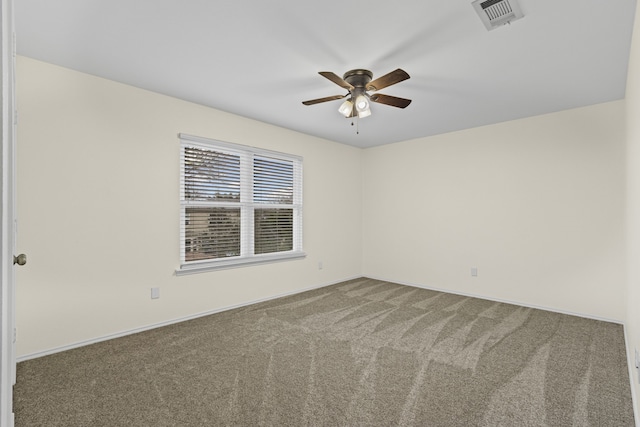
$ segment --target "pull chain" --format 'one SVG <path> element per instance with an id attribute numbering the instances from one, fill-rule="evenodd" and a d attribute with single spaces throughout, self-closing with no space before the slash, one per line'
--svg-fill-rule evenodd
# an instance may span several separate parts
<path id="1" fill-rule="evenodd" d="M 355 123 L 356 127 L 356 134 L 359 134 L 359 115 L 358 117 L 357 115 L 353 117 L 356 117 Z M 351 127 L 352 126 L 354 126 L 354 121 L 352 117 Z"/>

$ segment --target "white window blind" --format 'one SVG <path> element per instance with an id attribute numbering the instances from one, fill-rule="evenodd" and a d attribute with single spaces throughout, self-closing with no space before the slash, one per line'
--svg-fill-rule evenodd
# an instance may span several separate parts
<path id="1" fill-rule="evenodd" d="M 180 242 L 181 262 L 177 274 L 235 266 L 242 264 L 266 262 L 304 256 L 302 245 L 302 159 L 296 156 L 202 138 L 180 134 L 181 147 L 180 166 L 181 211 L 180 224 Z"/>

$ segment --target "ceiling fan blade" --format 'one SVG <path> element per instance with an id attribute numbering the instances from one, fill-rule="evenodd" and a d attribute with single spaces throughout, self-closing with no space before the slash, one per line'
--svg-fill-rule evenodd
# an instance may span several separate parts
<path id="1" fill-rule="evenodd" d="M 409 79 L 410 77 L 408 73 L 401 69 L 396 69 L 396 70 L 374 80 L 367 84 L 366 90 L 371 91 L 376 91 L 405 80 Z"/>
<path id="2" fill-rule="evenodd" d="M 354 86 L 353 86 L 344 80 L 334 73 L 332 72 L 323 71 L 318 73 L 341 87 L 350 91 L 354 89 Z"/>
<path id="3" fill-rule="evenodd" d="M 312 105 L 325 102 L 341 99 L 347 96 L 349 94 L 344 94 L 346 95 L 338 95 L 321 98 L 302 102 L 305 105 Z"/>
<path id="4" fill-rule="evenodd" d="M 400 108 L 405 108 L 413 101 L 409 99 L 402 98 L 381 94 L 373 94 L 370 96 L 370 100 L 377 103 L 380 103 Z"/>

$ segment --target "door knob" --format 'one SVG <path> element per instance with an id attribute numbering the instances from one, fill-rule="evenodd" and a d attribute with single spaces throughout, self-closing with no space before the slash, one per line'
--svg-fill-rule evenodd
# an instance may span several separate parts
<path id="1" fill-rule="evenodd" d="M 27 256 L 24 254 L 19 254 L 21 255 L 14 256 L 13 263 L 22 266 L 26 264 L 27 260 Z"/>

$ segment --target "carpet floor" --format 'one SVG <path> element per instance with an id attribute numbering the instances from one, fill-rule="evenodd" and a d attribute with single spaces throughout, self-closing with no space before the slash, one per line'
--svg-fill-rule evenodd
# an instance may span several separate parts
<path id="1" fill-rule="evenodd" d="M 534 426 L 634 426 L 634 421 L 622 325 L 362 278 L 185 322 L 18 363 L 14 400 L 16 427 L 137 426 Z"/>

